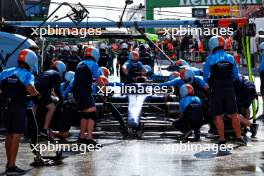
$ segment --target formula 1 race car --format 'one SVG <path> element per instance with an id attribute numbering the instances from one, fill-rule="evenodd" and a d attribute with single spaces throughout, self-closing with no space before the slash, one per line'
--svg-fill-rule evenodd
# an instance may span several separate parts
<path id="1" fill-rule="evenodd" d="M 170 92 L 171 90 L 163 88 L 163 89 L 156 85 L 143 83 L 136 83 L 120 87 L 119 91 L 103 94 L 93 95 L 96 102 L 97 111 L 99 119 L 96 125 L 97 131 L 111 131 L 113 132 L 119 130 L 122 134 L 124 138 L 131 137 L 140 137 L 143 131 L 149 129 L 157 131 L 164 131 L 172 129 L 172 123 L 177 117 L 179 107 L 178 98 Z M 61 118 L 58 118 L 54 124 L 56 131 L 56 126 L 65 126 L 62 128 L 69 130 L 71 126 L 78 126 L 80 114 L 73 98 L 69 96 L 62 106 L 61 111 Z"/>

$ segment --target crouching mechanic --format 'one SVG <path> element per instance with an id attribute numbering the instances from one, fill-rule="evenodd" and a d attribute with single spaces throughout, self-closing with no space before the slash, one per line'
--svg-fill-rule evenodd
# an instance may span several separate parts
<path id="1" fill-rule="evenodd" d="M 204 67 L 204 73 L 203 77 L 206 82 L 209 82 L 210 92 L 210 110 L 214 119 L 217 130 L 219 137 L 219 144 L 224 144 L 225 142 L 224 131 L 223 114 L 227 114 L 231 116 L 232 124 L 232 128 L 233 126 L 236 135 L 235 142 L 240 145 L 246 145 L 246 143 L 241 137 L 240 121 L 237 112 L 237 105 L 235 92 L 234 85 L 234 81 L 238 79 L 238 69 L 234 59 L 232 55 L 226 54 L 224 50 L 225 42 L 224 38 L 220 36 L 213 36 L 209 41 L 208 45 L 210 50 L 213 53 L 207 57 Z"/>
<path id="2" fill-rule="evenodd" d="M 199 132 L 201 127 L 203 124 L 202 103 L 200 99 L 198 97 L 194 96 L 194 92 L 193 87 L 189 84 L 185 84 L 180 87 L 180 96 L 181 98 L 180 102 L 180 106 L 179 113 L 180 111 L 179 119 L 174 122 L 173 124 L 176 129 L 184 133 L 183 138 L 188 138 L 191 134 L 192 136 L 192 132 L 194 129 L 194 133 L 195 139 L 199 140 L 200 138 Z"/>
<path id="3" fill-rule="evenodd" d="M 256 88 L 254 84 L 244 77 L 245 76 L 240 75 L 238 80 L 235 83 L 235 89 L 237 101 L 238 112 L 240 119 L 241 124 L 248 126 L 250 129 L 251 135 L 252 133 L 251 137 L 255 137 L 257 133 L 259 124 L 253 123 L 250 122 L 250 106 L 254 100 L 256 96 Z"/>
<path id="4" fill-rule="evenodd" d="M 56 106 L 53 100 L 52 95 L 54 95 L 59 98 L 59 99 L 62 103 L 63 99 L 60 89 L 60 88 L 62 77 L 63 75 L 66 70 L 66 68 L 65 64 L 61 61 L 56 61 L 52 64 L 51 69 L 50 69 L 40 74 L 35 84 L 37 89 L 40 93 L 42 98 L 38 99 L 33 99 L 34 105 L 34 110 L 35 114 L 36 114 L 38 106 L 44 105 L 47 109 L 47 111 L 45 115 L 45 120 L 43 128 L 40 131 L 40 135 L 45 136 L 43 137 L 48 137 L 52 134 L 50 129 L 49 128 L 51 121 L 56 110 Z"/>
<path id="5" fill-rule="evenodd" d="M 7 135 L 5 143 L 6 153 L 7 158 L 6 173 L 7 175 L 12 174 L 24 174 L 26 171 L 19 168 L 15 165 L 21 135 L 25 130 L 27 103 L 27 95 L 29 94 L 32 96 L 39 96 L 38 92 L 34 86 L 34 77 L 31 72 L 37 64 L 37 58 L 36 54 L 32 51 L 28 49 L 25 49 L 19 52 L 18 59 L 18 65 L 19 66 L 7 69 L 0 73 L 0 77 L 2 92 L 4 97 L 8 99 L 7 120 Z"/>
<path id="6" fill-rule="evenodd" d="M 146 71 L 143 64 L 140 62 L 139 61 L 139 54 L 135 51 L 133 51 L 129 53 L 129 60 L 123 65 L 122 69 L 124 74 L 125 74 L 126 78 L 124 83 L 128 84 L 137 82 L 137 79 L 144 75 L 145 75 Z"/>
<path id="7" fill-rule="evenodd" d="M 92 85 L 95 79 L 100 86 L 105 86 L 100 84 L 102 83 L 99 78 L 101 74 L 101 72 L 97 62 L 100 56 L 98 49 L 92 47 L 88 47 L 85 51 L 83 60 L 77 67 L 75 74 L 73 85 L 73 91 L 74 97 L 78 104 L 81 109 L 82 113 L 80 124 L 80 135 L 78 141 L 80 143 L 87 144 L 87 145 L 91 144 L 95 146 L 98 144 L 93 139 L 93 132 L 95 124 L 97 120 L 97 114 L 96 109 L 95 102 L 92 95 Z"/>
<path id="8" fill-rule="evenodd" d="M 209 87 L 208 84 L 204 81 L 203 77 L 199 76 L 196 76 L 194 72 L 191 68 L 186 68 L 182 70 L 181 69 L 180 75 L 181 79 L 186 83 L 187 83 L 191 84 L 194 88 L 195 89 L 197 88 L 202 89 L 206 91 L 210 88 Z"/>
<path id="9" fill-rule="evenodd" d="M 188 83 L 192 85 L 194 87 L 195 91 L 195 95 L 202 99 L 203 103 L 205 100 L 205 92 L 207 92 L 208 88 L 209 88 L 207 83 L 203 80 L 203 78 L 199 76 L 195 76 L 194 71 L 193 73 L 192 69 L 186 68 L 179 73 L 181 75 L 179 76 L 178 77 L 178 72 L 175 73 L 176 75 L 174 79 L 172 79 L 173 77 L 174 76 L 170 75 L 172 80 L 159 84 L 159 86 L 174 86 L 177 94 L 178 90 L 183 84 Z"/>
<path id="10" fill-rule="evenodd" d="M 196 96 L 200 98 L 203 104 L 207 106 L 207 98 L 209 87 L 207 83 L 203 80 L 203 77 L 199 76 L 195 76 L 195 74 L 191 68 L 185 68 L 180 72 L 180 76 L 182 80 L 186 83 L 188 83 L 192 85 L 194 89 L 195 95 Z M 207 107 L 204 107 L 203 110 L 207 110 Z"/>

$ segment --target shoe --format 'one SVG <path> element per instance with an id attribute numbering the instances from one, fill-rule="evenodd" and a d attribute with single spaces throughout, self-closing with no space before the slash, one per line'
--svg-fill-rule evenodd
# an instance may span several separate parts
<path id="1" fill-rule="evenodd" d="M 77 143 L 80 144 L 86 144 L 86 140 L 88 139 L 82 138 L 79 137 Z"/>
<path id="2" fill-rule="evenodd" d="M 257 119 L 259 120 L 263 120 L 264 118 L 264 114 L 263 114 L 259 116 L 258 117 Z"/>
<path id="3" fill-rule="evenodd" d="M 190 130 L 188 131 L 181 136 L 182 139 L 188 139 L 188 137 L 192 135 L 192 130 Z"/>
<path id="4" fill-rule="evenodd" d="M 254 138 L 256 135 L 258 131 L 259 124 L 257 124 L 253 123 L 250 127 L 250 132 L 252 133 L 251 137 Z"/>
<path id="5" fill-rule="evenodd" d="M 247 144 L 247 142 L 242 138 L 235 138 L 234 141 L 234 143 L 240 146 L 246 146 Z"/>
<path id="6" fill-rule="evenodd" d="M 121 133 L 123 137 L 123 139 L 127 139 L 129 137 L 129 133 L 127 129 L 125 129 L 121 131 Z"/>
<path id="7" fill-rule="evenodd" d="M 7 176 L 8 175 L 24 175 L 26 172 L 27 171 L 19 168 L 20 167 L 14 166 L 12 167 L 7 167 L 5 172 Z"/>
<path id="8" fill-rule="evenodd" d="M 247 128 L 242 128 L 241 130 L 241 134 L 247 134 L 248 131 L 251 131 Z"/>

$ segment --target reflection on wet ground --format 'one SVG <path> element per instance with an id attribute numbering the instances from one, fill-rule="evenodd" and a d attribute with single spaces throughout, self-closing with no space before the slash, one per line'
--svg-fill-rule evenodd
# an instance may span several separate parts
<path id="1" fill-rule="evenodd" d="M 182 143 L 182 144 L 171 138 L 161 138 L 154 137 L 141 140 L 130 140 L 114 139 L 99 139 L 98 141 L 104 145 L 101 151 L 88 152 L 87 154 L 82 154 L 74 152 L 64 152 L 65 157 L 62 165 L 50 167 L 32 168 L 28 165 L 33 161 L 33 156 L 30 151 L 28 144 L 23 143 L 20 148 L 18 160 L 18 165 L 24 168 L 30 169 L 28 175 L 56 175 L 87 175 L 91 176 L 95 175 L 110 176 L 129 175 L 133 176 L 158 175 L 240 175 L 263 175 L 264 171 L 264 154 L 263 150 L 264 140 L 262 123 L 261 122 L 258 138 L 253 140 L 249 139 L 248 147 L 240 147 L 230 152 L 225 152 L 221 154 L 215 152 L 213 147 L 214 143 L 210 140 L 202 137 L 202 142 Z M 5 162 L 4 142 L 0 142 L 0 158 L 4 158 L 0 162 L 0 170 L 4 170 Z M 197 148 L 185 148 L 185 153 L 179 146 L 183 144 L 192 145 L 192 146 L 199 145 L 210 146 L 210 149 L 203 148 L 200 152 Z"/>

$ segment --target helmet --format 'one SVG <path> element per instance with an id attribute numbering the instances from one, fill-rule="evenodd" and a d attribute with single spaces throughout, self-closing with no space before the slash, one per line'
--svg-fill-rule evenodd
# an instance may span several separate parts
<path id="1" fill-rule="evenodd" d="M 136 47 L 134 51 L 138 53 L 140 52 L 139 48 L 137 46 L 137 49 Z"/>
<path id="2" fill-rule="evenodd" d="M 121 49 L 128 49 L 128 45 L 126 43 L 122 43 L 121 45 Z"/>
<path id="3" fill-rule="evenodd" d="M 71 51 L 74 52 L 78 52 L 78 50 L 79 50 L 77 46 L 72 46 L 72 47 Z"/>
<path id="4" fill-rule="evenodd" d="M 189 66 L 189 65 L 185 60 L 181 59 L 180 59 L 176 61 L 175 64 L 177 66 Z"/>
<path id="5" fill-rule="evenodd" d="M 138 61 L 139 57 L 139 56 L 138 52 L 134 51 L 131 51 L 129 54 L 129 60 L 134 61 Z"/>
<path id="6" fill-rule="evenodd" d="M 146 49 L 150 49 L 150 48 L 149 44 L 146 44 L 144 45 Z"/>
<path id="7" fill-rule="evenodd" d="M 216 48 L 219 47 L 223 47 L 224 49 L 225 45 L 225 39 L 221 36 L 215 36 L 211 37 L 208 43 L 208 48 L 209 46 L 210 51 L 212 51 Z"/>
<path id="8" fill-rule="evenodd" d="M 194 90 L 192 85 L 188 84 L 185 84 L 180 87 L 180 92 L 179 90 L 180 94 L 181 98 L 182 98 L 188 95 L 194 95 Z"/>
<path id="9" fill-rule="evenodd" d="M 100 67 L 100 71 L 102 74 L 103 75 L 108 78 L 108 77 L 110 74 L 109 68 L 108 70 L 106 67 Z"/>
<path id="10" fill-rule="evenodd" d="M 104 51 L 107 47 L 105 43 L 101 43 L 99 46 L 99 49 L 104 49 Z"/>
<path id="11" fill-rule="evenodd" d="M 28 49 L 24 49 L 20 51 L 18 57 L 18 63 L 26 63 L 24 64 L 28 65 L 29 69 L 29 71 L 33 71 L 33 70 L 36 66 L 38 62 L 37 55 L 32 50 Z"/>
<path id="12" fill-rule="evenodd" d="M 64 63 L 61 61 L 57 61 L 53 62 L 53 63 L 51 67 L 52 68 L 57 70 L 61 75 L 66 71 L 66 67 Z"/>
<path id="13" fill-rule="evenodd" d="M 185 81 L 185 82 L 192 83 L 195 76 L 194 71 L 189 68 L 185 68 L 187 69 L 183 69 L 180 73 L 181 79 Z"/>
<path id="14" fill-rule="evenodd" d="M 63 50 L 66 51 L 70 51 L 70 48 L 68 46 L 64 46 Z"/>
<path id="15" fill-rule="evenodd" d="M 176 71 L 172 72 L 169 76 L 169 81 L 170 81 L 178 77 L 180 77 L 180 73 Z"/>
<path id="16" fill-rule="evenodd" d="M 69 72 L 66 72 L 64 77 L 66 81 L 71 81 L 73 78 L 74 80 L 75 72 L 71 71 L 67 71 Z"/>
<path id="17" fill-rule="evenodd" d="M 89 47 L 85 49 L 84 57 L 86 58 L 87 57 L 92 57 L 93 58 L 95 62 L 99 62 L 98 61 L 100 57 L 99 50 L 97 48 L 90 46 Z"/>
<path id="18" fill-rule="evenodd" d="M 107 77 L 106 77 L 103 75 L 101 75 L 101 76 L 97 78 L 97 83 L 101 86 L 107 86 L 109 82 Z"/>

